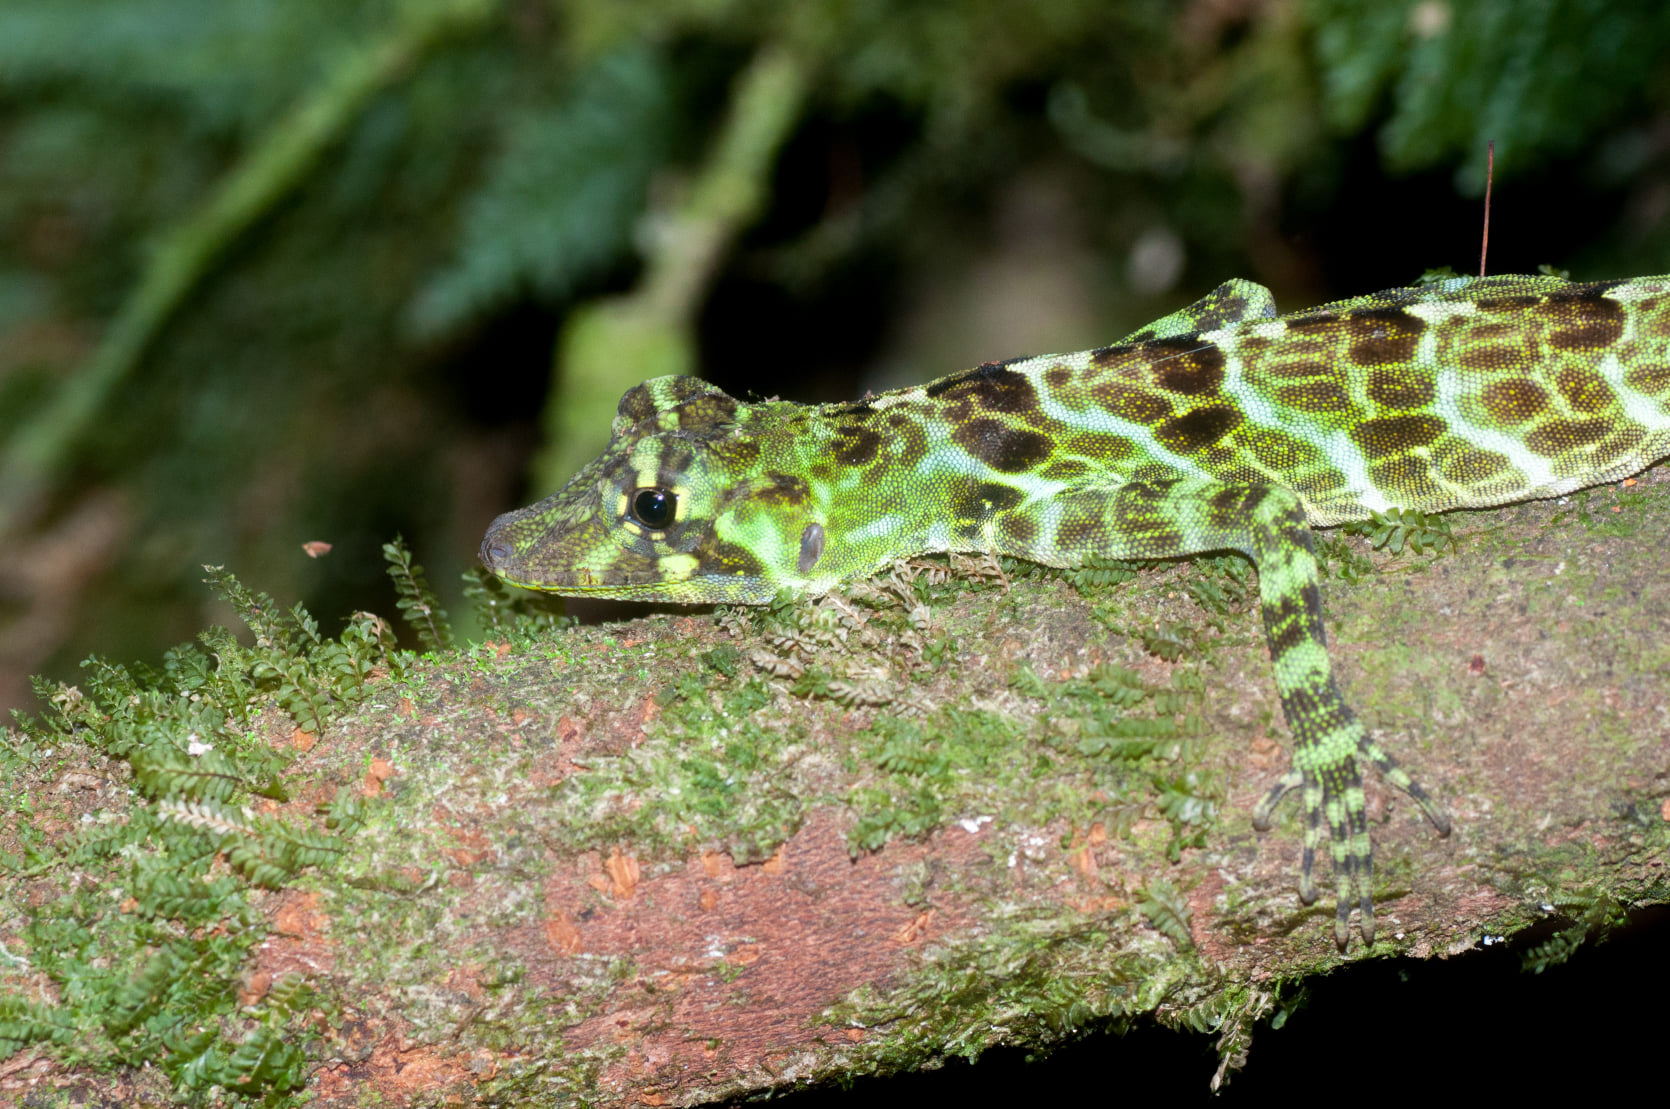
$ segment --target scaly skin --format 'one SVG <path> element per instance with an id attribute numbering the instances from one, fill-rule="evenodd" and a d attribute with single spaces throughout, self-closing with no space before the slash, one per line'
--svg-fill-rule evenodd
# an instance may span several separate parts
<path id="1" fill-rule="evenodd" d="M 1373 741 L 1337 691 L 1326 650 L 1310 527 L 1359 520 L 1392 507 L 1430 512 L 1553 496 L 1634 473 L 1670 453 L 1670 276 L 1577 285 L 1556 277 L 1506 276 L 1389 290 L 1278 318 L 1268 289 L 1237 280 L 1107 349 L 993 363 L 922 386 L 842 404 L 742 403 L 690 376 L 655 379 L 626 392 L 608 449 L 552 498 L 495 519 L 482 545 L 482 561 L 508 583 L 565 594 L 691 603 L 765 603 L 781 590 L 815 594 L 919 552 L 977 549 L 1067 567 L 1090 555 L 1148 558 L 1237 550 L 1255 563 L 1275 681 L 1293 738 L 1292 769 L 1255 810 L 1255 827 L 1265 829 L 1280 798 L 1297 787 L 1308 818 L 1299 893 L 1314 901 L 1313 862 L 1326 824 L 1337 888 L 1336 942 L 1345 949 L 1352 902 L 1360 906 L 1362 936 L 1372 943 L 1371 853 L 1358 757 L 1417 800 L 1442 834 L 1449 818 Z"/>

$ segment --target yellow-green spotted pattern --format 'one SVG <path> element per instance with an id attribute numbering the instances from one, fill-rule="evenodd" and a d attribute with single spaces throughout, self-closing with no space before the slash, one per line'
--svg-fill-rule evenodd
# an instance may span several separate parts
<path id="1" fill-rule="evenodd" d="M 1371 857 L 1357 758 L 1365 758 L 1418 800 L 1443 832 L 1448 819 L 1367 735 L 1335 688 L 1326 652 L 1310 529 L 1396 508 L 1430 512 L 1550 496 L 1631 474 L 1670 453 L 1670 276 L 1577 285 L 1556 277 L 1504 276 L 1389 290 L 1278 318 L 1268 289 L 1238 280 L 1106 349 L 991 363 L 923 386 L 815 408 L 784 402 L 742 403 L 692 377 L 657 378 L 627 392 L 620 403 L 609 448 L 552 498 L 495 519 L 482 546 L 482 561 L 508 582 L 556 593 L 694 603 L 764 603 L 782 589 L 815 593 L 923 551 L 985 550 L 1063 567 L 1090 556 L 1163 557 L 1212 550 L 1238 550 L 1255 562 L 1278 691 L 1294 738 L 1293 768 L 1254 814 L 1261 828 L 1284 793 L 1299 788 L 1308 817 L 1300 896 L 1313 900 L 1312 863 L 1326 823 L 1338 894 L 1336 938 L 1343 948 L 1350 905 L 1360 905 L 1364 938 L 1372 940 Z"/>

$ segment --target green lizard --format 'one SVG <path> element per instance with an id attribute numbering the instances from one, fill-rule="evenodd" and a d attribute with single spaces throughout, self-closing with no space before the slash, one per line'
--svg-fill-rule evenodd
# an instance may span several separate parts
<path id="1" fill-rule="evenodd" d="M 1254 562 L 1275 682 L 1293 740 L 1291 769 L 1255 809 L 1254 827 L 1266 829 L 1277 802 L 1298 788 L 1306 814 L 1300 899 L 1314 901 L 1313 862 L 1326 823 L 1337 890 L 1336 941 L 1344 951 L 1352 903 L 1372 944 L 1371 853 L 1358 757 L 1414 798 L 1442 834 L 1448 815 L 1390 759 L 1349 710 L 1330 673 L 1310 529 L 1397 508 L 1429 512 L 1547 497 L 1630 475 L 1670 453 L 1670 275 L 1577 285 L 1557 277 L 1454 278 L 1358 297 L 1279 318 L 1267 288 L 1232 280 L 1198 302 L 1104 349 L 991 363 L 918 387 L 816 408 L 776 401 L 744 404 L 693 377 L 659 377 L 629 390 L 620 401 L 608 449 L 551 498 L 494 520 L 480 549 L 483 562 L 506 582 L 561 594 L 691 603 L 765 603 L 781 590 L 815 594 L 923 551 L 989 551 L 1062 567 L 1095 555 L 1144 559 L 1232 549 Z"/>

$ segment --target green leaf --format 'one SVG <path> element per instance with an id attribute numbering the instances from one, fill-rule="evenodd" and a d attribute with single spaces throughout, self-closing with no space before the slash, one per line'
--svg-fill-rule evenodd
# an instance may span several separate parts
<path id="1" fill-rule="evenodd" d="M 1189 928 L 1190 911 L 1186 900 L 1173 883 L 1164 879 L 1157 879 L 1149 884 L 1143 891 L 1138 904 L 1139 910 L 1154 928 L 1170 938 L 1182 948 L 1193 949 L 1193 943 Z"/>
<path id="2" fill-rule="evenodd" d="M 1496 142 L 1498 169 L 1526 170 L 1592 140 L 1604 121 L 1641 100 L 1670 44 L 1670 5 L 1621 5 L 1609 0 L 1476 0 L 1461 5 L 1399 0 L 1364 5 L 1360 0 L 1307 0 L 1306 20 L 1313 29 L 1322 78 L 1324 111 L 1337 128 L 1353 129 L 1385 116 L 1378 144 L 1389 167 L 1401 172 L 1462 161 L 1456 178 L 1476 194 L 1483 191 L 1487 141 Z"/>
<path id="3" fill-rule="evenodd" d="M 577 78 L 563 102 L 525 105 L 506 122 L 501 148 L 475 193 L 468 200 L 457 260 L 428 283 L 410 310 L 411 321 L 420 335 L 444 332 L 529 294 L 549 301 L 565 297 L 581 282 L 593 277 L 623 257 L 644 207 L 651 173 L 663 162 L 670 140 L 672 99 L 665 64 L 657 50 L 638 42 L 605 57 Z"/>
<path id="4" fill-rule="evenodd" d="M 398 594 L 397 606 L 407 621 L 416 631 L 421 642 L 428 651 L 438 652 L 451 647 L 452 635 L 446 612 L 428 584 L 422 568 L 414 562 L 401 537 L 397 536 L 393 541 L 384 545 L 383 550 L 389 573 Z"/>

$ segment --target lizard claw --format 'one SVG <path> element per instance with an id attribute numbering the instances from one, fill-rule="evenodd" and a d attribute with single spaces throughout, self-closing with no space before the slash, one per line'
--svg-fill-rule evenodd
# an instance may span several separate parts
<path id="1" fill-rule="evenodd" d="M 1274 809 L 1293 789 L 1300 789 L 1306 820 L 1298 893 L 1301 903 L 1308 906 L 1317 900 L 1314 872 L 1315 856 L 1324 839 L 1324 823 L 1335 877 L 1336 910 L 1334 936 L 1341 953 L 1348 949 L 1350 913 L 1354 905 L 1360 913 L 1359 930 L 1365 943 L 1372 945 L 1376 929 L 1372 893 L 1373 862 L 1365 799 L 1357 766 L 1357 755 L 1378 768 L 1387 780 L 1414 798 L 1441 835 L 1450 833 L 1449 815 L 1375 744 L 1353 719 L 1343 735 L 1336 734 L 1321 741 L 1301 739 L 1295 752 L 1295 765 L 1258 804 L 1252 817 L 1255 829 L 1263 832 L 1271 826 Z"/>

